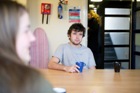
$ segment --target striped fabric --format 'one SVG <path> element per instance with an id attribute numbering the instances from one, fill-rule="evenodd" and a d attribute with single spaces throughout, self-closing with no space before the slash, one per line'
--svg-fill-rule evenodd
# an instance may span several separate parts
<path id="1" fill-rule="evenodd" d="M 31 44 L 30 52 L 31 54 L 31 60 L 29 64 L 33 67 L 38 68 L 47 68 L 48 60 L 49 62 L 49 57 L 48 52 L 49 54 L 48 47 L 48 41 L 47 36 L 45 32 L 42 28 L 37 28 L 36 30 L 35 28 L 34 35 L 36 37 L 36 41 Z"/>

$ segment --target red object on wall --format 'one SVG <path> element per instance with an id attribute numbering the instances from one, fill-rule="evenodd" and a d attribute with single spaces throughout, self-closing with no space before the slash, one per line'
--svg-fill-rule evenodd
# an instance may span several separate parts
<path id="1" fill-rule="evenodd" d="M 41 14 L 45 14 L 50 15 L 51 13 L 51 4 L 49 3 L 42 3 L 41 6 Z"/>

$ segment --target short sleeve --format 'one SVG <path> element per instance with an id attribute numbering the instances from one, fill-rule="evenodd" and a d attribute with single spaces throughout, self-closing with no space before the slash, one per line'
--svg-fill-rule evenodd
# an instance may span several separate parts
<path id="1" fill-rule="evenodd" d="M 94 56 L 90 49 L 89 50 L 89 61 L 88 65 L 89 63 L 88 68 L 89 68 L 93 66 L 97 66 L 96 65 L 95 61 Z"/>
<path id="2" fill-rule="evenodd" d="M 63 54 L 63 45 L 60 45 L 55 52 L 53 56 L 58 58 L 60 62 L 62 62 Z"/>

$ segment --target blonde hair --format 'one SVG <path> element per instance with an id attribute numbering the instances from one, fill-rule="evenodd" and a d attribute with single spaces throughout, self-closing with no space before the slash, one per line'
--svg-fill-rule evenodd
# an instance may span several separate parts
<path id="1" fill-rule="evenodd" d="M 99 15 L 93 10 L 89 10 L 89 15 L 90 13 L 91 17 L 96 19 L 99 25 L 101 25 L 101 19 Z"/>

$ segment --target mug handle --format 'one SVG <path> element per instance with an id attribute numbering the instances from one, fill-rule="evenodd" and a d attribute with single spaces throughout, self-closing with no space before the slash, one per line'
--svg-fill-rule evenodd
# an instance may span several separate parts
<path id="1" fill-rule="evenodd" d="M 85 66 L 86 66 L 85 62 L 84 65 Z"/>

